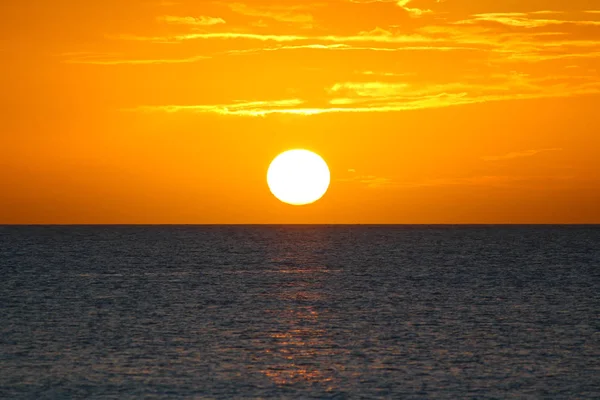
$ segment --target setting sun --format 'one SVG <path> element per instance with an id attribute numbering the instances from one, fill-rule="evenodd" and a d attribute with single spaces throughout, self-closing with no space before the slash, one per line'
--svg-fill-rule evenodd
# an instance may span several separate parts
<path id="1" fill-rule="evenodd" d="M 321 198 L 326 192 L 330 183 L 330 174 L 329 169 L 325 161 L 318 155 L 310 151 L 298 149 L 284 152 L 275 158 L 270 165 L 267 175 L 267 182 L 273 195 L 281 201 L 293 205 L 304 205 L 313 203 Z"/>

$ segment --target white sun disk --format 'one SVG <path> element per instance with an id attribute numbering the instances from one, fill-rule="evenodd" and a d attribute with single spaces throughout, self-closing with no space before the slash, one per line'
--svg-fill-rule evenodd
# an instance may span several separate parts
<path id="1" fill-rule="evenodd" d="M 267 173 L 267 183 L 273 195 L 281 201 L 293 205 L 304 205 L 313 203 L 321 198 L 327 192 L 330 182 L 330 171 L 325 161 L 319 155 L 307 150 L 297 149 L 287 151 L 277 156 L 271 163 Z"/>

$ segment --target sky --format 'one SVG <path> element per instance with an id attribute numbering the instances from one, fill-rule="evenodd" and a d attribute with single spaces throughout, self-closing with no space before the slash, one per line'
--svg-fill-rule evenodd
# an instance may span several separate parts
<path id="1" fill-rule="evenodd" d="M 0 2 L 0 59 L 0 224 L 230 224 L 323 223 L 327 224 L 600 223 L 600 0 L 299 0 L 273 1 L 8 0 Z M 270 192 L 265 178 L 269 164 L 278 153 L 300 147 L 319 153 L 331 167 L 331 185 L 327 195 L 311 206 L 295 207 L 279 202 Z"/>

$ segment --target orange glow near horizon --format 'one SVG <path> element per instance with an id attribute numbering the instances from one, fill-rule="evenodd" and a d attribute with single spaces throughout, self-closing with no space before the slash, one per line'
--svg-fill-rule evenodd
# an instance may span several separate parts
<path id="1" fill-rule="evenodd" d="M 60 224 L 157 223 L 600 223 L 600 5 L 586 0 L 534 0 L 519 2 L 503 0 L 367 0 L 198 2 L 186 0 L 80 1 L 70 0 L 26 2 L 11 0 L 0 3 L 5 23 L 0 29 L 1 132 L 0 137 L 0 223 L 56 223 Z M 270 163 L 279 153 L 292 148 L 308 148 L 325 158 L 332 175 L 327 195 L 310 206 L 292 207 L 274 199 L 264 178 Z"/>

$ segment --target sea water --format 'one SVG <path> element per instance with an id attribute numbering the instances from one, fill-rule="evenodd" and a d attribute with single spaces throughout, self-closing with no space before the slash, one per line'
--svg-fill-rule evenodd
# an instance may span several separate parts
<path id="1" fill-rule="evenodd" d="M 0 398 L 13 399 L 98 398 L 107 399 L 162 398 L 392 398 L 396 399 L 463 398 L 600 398 L 600 226 L 62 226 L 0 226 Z"/>

